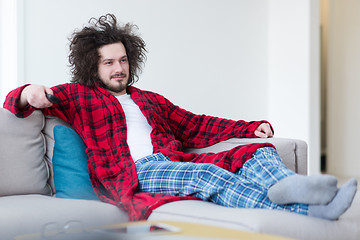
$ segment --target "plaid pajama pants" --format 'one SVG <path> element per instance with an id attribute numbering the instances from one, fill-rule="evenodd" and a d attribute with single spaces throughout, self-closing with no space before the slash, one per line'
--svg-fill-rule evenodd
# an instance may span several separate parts
<path id="1" fill-rule="evenodd" d="M 206 201 L 210 201 L 223 206 L 242 208 L 254 208 L 275 209 L 289 211 L 307 215 L 308 209 L 308 204 L 291 204 L 281 205 L 271 202 L 267 196 L 268 189 L 275 183 L 287 176 L 295 174 L 284 165 L 274 148 L 268 147 L 257 149 L 251 159 L 249 159 L 237 173 L 232 173 L 213 164 L 205 163 L 173 162 L 167 157 L 160 153 L 157 153 L 140 159 L 135 162 L 139 181 L 139 191 L 144 192 L 151 192 L 162 193 L 177 196 L 194 196 Z"/>

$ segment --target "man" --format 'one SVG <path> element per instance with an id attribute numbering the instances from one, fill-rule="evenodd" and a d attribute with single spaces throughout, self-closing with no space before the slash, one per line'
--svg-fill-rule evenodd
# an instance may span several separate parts
<path id="1" fill-rule="evenodd" d="M 72 83 L 64 84 L 49 88 L 44 86 L 28 85 L 20 87 L 10 92 L 3 106 L 19 117 L 26 117 L 36 109 L 42 109 L 44 114 L 57 116 L 70 124 L 82 138 L 87 147 L 90 179 L 97 195 L 102 201 L 114 204 L 128 212 L 130 220 L 146 219 L 153 209 L 167 202 L 189 199 L 199 199 L 230 207 L 279 209 L 331 220 L 335 220 L 350 207 L 357 188 L 357 180 L 351 179 L 338 190 L 336 178 L 327 175 L 309 176 L 301 176 L 294 173 L 284 166 L 272 145 L 268 143 L 245 145 L 221 153 L 187 154 L 181 152 L 181 147 L 205 147 L 233 137 L 273 137 L 272 125 L 265 121 L 248 122 L 227 120 L 214 117 L 193 114 L 176 106 L 159 94 L 141 90 L 131 86 L 137 79 L 145 59 L 145 42 L 134 33 L 132 25 L 119 26 L 114 15 L 107 15 L 90 21 L 90 25 L 73 34 L 71 42 L 69 59 L 73 75 Z M 53 94 L 60 99 L 60 103 L 52 103 L 46 98 L 46 94 Z"/>

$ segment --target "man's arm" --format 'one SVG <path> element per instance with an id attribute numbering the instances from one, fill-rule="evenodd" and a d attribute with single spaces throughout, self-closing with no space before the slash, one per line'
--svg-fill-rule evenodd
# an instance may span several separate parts
<path id="1" fill-rule="evenodd" d="M 266 121 L 254 121 L 250 122 L 242 121 L 236 121 L 209 116 L 201 115 L 197 115 L 180 108 L 164 98 L 165 102 L 160 105 L 165 106 L 164 112 L 168 119 L 169 124 L 174 134 L 183 144 L 183 146 L 190 147 L 203 147 L 211 145 L 220 141 L 223 141 L 233 137 L 242 138 L 250 138 L 259 137 L 264 138 L 273 136 L 272 126 Z"/>
<path id="2" fill-rule="evenodd" d="M 270 125 L 271 124 L 265 123 L 263 123 L 259 125 L 257 129 L 256 129 L 254 133 L 257 137 L 262 138 L 268 138 L 273 137 L 273 133 L 274 134 L 272 129 Z"/>
<path id="3" fill-rule="evenodd" d="M 62 84 L 64 85 L 59 85 L 52 88 L 51 89 L 45 86 L 35 85 L 27 85 L 21 86 L 15 89 L 8 93 L 5 100 L 3 107 L 10 111 L 18 117 L 23 118 L 31 115 L 33 111 L 37 109 L 41 109 L 45 115 L 50 115 L 61 116 L 62 119 L 65 118 L 64 114 L 68 114 L 66 109 L 69 109 L 69 101 L 64 100 L 68 100 L 67 89 L 68 84 Z M 52 103 L 47 99 L 46 94 L 55 94 L 58 98 L 61 97 L 62 99 L 60 104 L 56 104 L 56 107 L 54 108 Z"/>
<path id="4" fill-rule="evenodd" d="M 53 104 L 47 99 L 46 94 L 53 94 L 53 91 L 49 88 L 45 86 L 35 85 L 28 85 L 22 90 L 19 101 L 17 105 L 19 109 L 24 109 L 28 105 L 29 105 L 35 108 L 40 109 L 44 108 L 51 107 Z"/>

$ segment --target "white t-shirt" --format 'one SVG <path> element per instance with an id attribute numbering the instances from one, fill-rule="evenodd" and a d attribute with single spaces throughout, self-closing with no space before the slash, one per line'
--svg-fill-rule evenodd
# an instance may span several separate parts
<path id="1" fill-rule="evenodd" d="M 128 94 L 122 95 L 117 97 L 125 113 L 126 120 L 127 126 L 127 141 L 130 151 L 132 157 L 134 161 L 149 155 L 153 154 L 153 148 L 150 135 L 152 130 L 152 128 L 149 124 L 139 108 Z"/>

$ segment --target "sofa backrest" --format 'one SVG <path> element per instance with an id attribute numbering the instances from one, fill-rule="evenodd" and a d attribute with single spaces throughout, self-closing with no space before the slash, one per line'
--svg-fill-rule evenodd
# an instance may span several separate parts
<path id="1" fill-rule="evenodd" d="M 50 177 L 49 175 L 48 183 L 52 190 L 52 193 L 55 194 L 55 188 L 53 174 L 53 167 L 52 162 L 54 146 L 55 143 L 54 138 L 54 127 L 57 125 L 63 125 L 69 127 L 71 126 L 62 120 L 56 117 L 52 116 L 45 116 L 45 124 L 43 130 L 42 128 L 42 133 L 45 139 L 46 147 L 45 157 L 47 164 L 48 162 Z"/>
<path id="2" fill-rule="evenodd" d="M 28 117 L 22 119 L 17 117 L 6 109 L 0 108 L 0 196 L 27 194 L 40 194 L 49 195 L 53 194 L 53 188 L 48 180 L 51 178 L 50 163 L 46 156 L 47 150 L 43 130 L 45 126 L 45 119 L 43 115 L 40 111 L 36 111 Z"/>
<path id="3" fill-rule="evenodd" d="M 53 176 L 52 160 L 54 144 L 54 127 L 58 125 L 70 126 L 58 118 L 51 116 L 44 116 L 40 110 L 36 111 L 28 117 L 22 119 L 17 117 L 6 109 L 0 108 L 0 196 L 14 195 L 19 194 L 40 194 L 51 195 L 55 194 L 55 190 Z M 306 174 L 307 170 L 307 146 L 304 141 L 272 138 L 270 139 L 229 139 L 229 140 L 204 149 L 187 149 L 186 151 L 194 151 L 199 153 L 207 151 L 215 152 L 219 151 L 223 151 L 238 145 L 251 143 L 254 141 L 267 141 L 273 143 L 276 147 L 285 164 L 291 169 L 301 174 Z"/>

